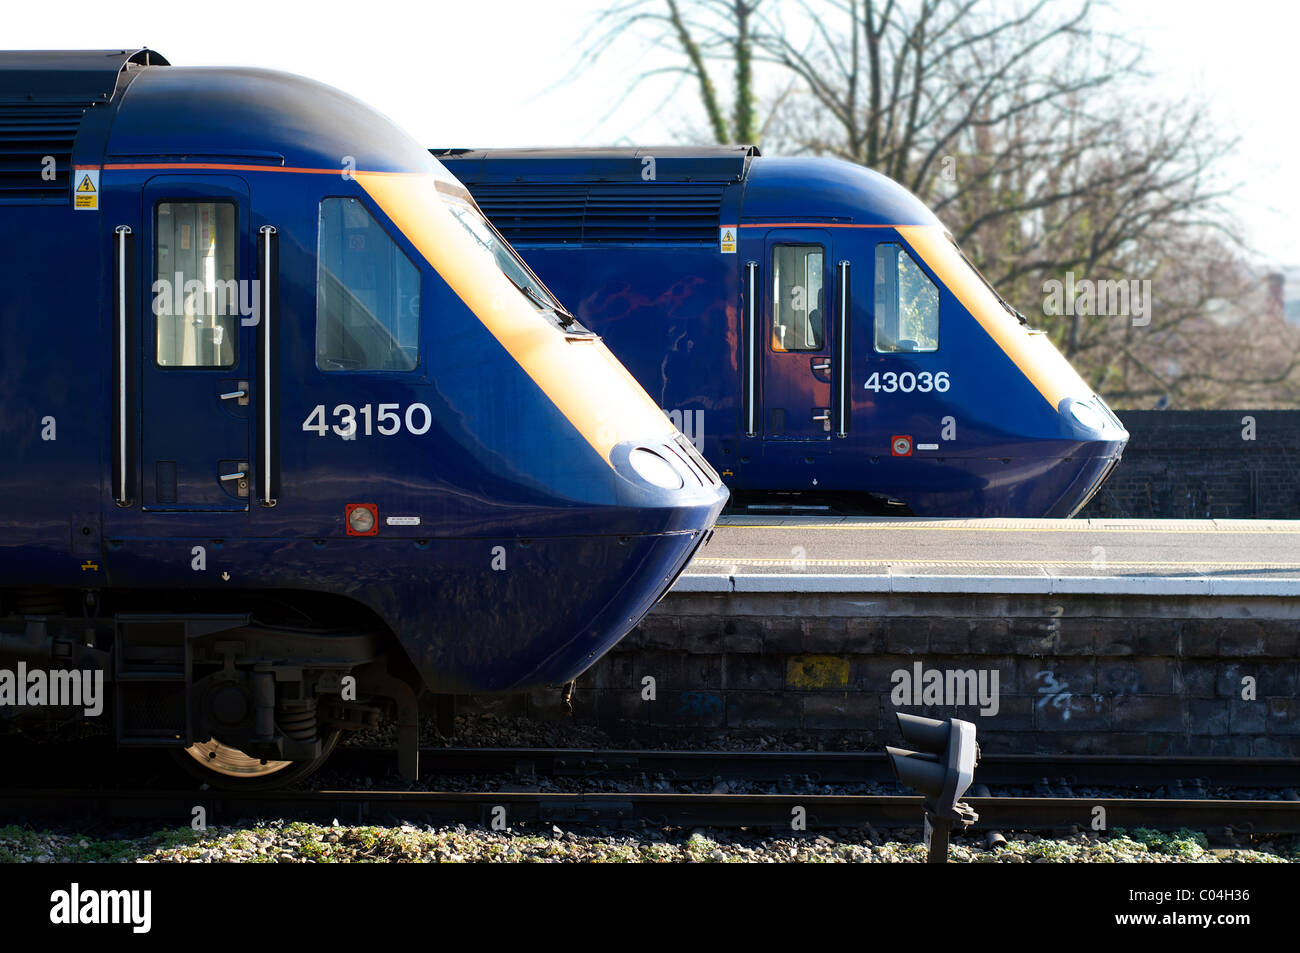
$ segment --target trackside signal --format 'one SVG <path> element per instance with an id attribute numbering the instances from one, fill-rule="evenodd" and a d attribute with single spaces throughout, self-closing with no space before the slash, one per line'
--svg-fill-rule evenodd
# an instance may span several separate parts
<path id="1" fill-rule="evenodd" d="M 918 750 L 885 747 L 891 766 L 901 784 L 923 794 L 929 858 L 930 863 L 946 863 L 951 824 L 957 823 L 963 830 L 978 820 L 978 816 L 969 805 L 958 801 L 971 786 L 979 755 L 975 724 L 959 719 L 938 720 L 898 712 L 899 727 L 905 743 Z"/>

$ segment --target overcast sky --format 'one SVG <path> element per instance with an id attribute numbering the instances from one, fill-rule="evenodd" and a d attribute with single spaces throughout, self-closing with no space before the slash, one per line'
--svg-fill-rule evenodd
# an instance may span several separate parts
<path id="1" fill-rule="evenodd" d="M 168 0 L 126 0 L 115 5 L 67 0 L 57 4 L 7 3 L 1 47 L 19 49 L 95 49 L 148 45 L 177 65 L 255 65 L 292 71 L 335 85 L 372 104 L 429 145 L 489 146 L 563 144 L 662 143 L 686 127 L 702 125 L 692 90 L 685 89 L 677 102 L 687 113 L 664 107 L 670 83 L 649 87 L 623 101 L 630 74 L 657 62 L 652 54 L 639 61 L 631 43 L 595 68 L 572 74 L 585 31 L 609 0 L 487 0 L 396 3 L 319 0 L 309 5 L 262 0 L 222 0 L 203 4 Z M 1242 138 L 1238 156 L 1224 171 L 1238 184 L 1233 204 L 1264 263 L 1300 264 L 1300 200 L 1293 168 L 1300 144 L 1300 120 L 1290 107 L 1297 84 L 1296 31 L 1300 16 L 1288 2 L 1241 0 L 1229 5 L 1208 0 L 1114 0 L 1110 20 L 1147 44 L 1157 92 L 1203 91 L 1222 123 Z"/>

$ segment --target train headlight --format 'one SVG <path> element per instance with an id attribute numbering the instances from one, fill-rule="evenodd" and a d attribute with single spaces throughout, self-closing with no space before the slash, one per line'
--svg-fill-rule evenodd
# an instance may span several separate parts
<path id="1" fill-rule="evenodd" d="M 646 482 L 665 490 L 678 490 L 684 485 L 682 477 L 670 463 L 657 453 L 644 448 L 635 448 L 630 452 L 628 460 L 634 471 Z"/>
<path id="2" fill-rule="evenodd" d="M 1090 405 L 1076 400 L 1069 406 L 1070 414 L 1078 424 L 1087 429 L 1094 431 L 1104 431 L 1107 426 L 1107 421 L 1099 411 Z"/>

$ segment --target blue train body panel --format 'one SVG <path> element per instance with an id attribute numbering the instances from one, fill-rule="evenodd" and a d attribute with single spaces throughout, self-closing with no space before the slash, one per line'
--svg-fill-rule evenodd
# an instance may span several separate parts
<path id="1" fill-rule="evenodd" d="M 1128 436 L 1122 425 L 1047 341 L 1010 311 L 956 250 L 936 217 L 915 197 L 884 176 L 839 160 L 764 157 L 745 147 L 661 149 L 433 150 L 473 193 L 481 208 L 585 326 L 597 331 L 652 396 L 699 446 L 735 492 L 752 499 L 841 500 L 860 494 L 903 502 L 914 514 L 930 516 L 1069 516 L 1085 505 L 1118 460 Z M 889 339 L 886 321 L 907 321 L 933 324 L 930 340 Z M 812 334 L 787 340 L 789 314 L 800 315 Z M 792 261 L 802 261 L 799 281 L 781 278 Z M 899 304 L 903 285 L 921 297 Z"/>
<path id="2" fill-rule="evenodd" d="M 271 70 L 173 68 L 154 53 L 0 55 L 0 129 L 31 148 L 0 167 L 0 259 L 6 263 L 0 318 L 11 344 L 0 350 L 0 433 L 8 452 L 0 474 L 0 602 L 10 612 L 37 591 L 84 593 L 88 604 L 116 604 L 119 620 L 151 603 L 180 614 L 191 604 L 209 613 L 317 593 L 357 607 L 393 638 L 428 690 L 447 692 L 518 689 L 570 680 L 612 646 L 663 595 L 725 503 L 726 490 L 599 341 L 528 300 L 455 224 L 473 203 L 425 150 L 375 112 L 340 91 Z M 378 286 L 364 262 L 384 241 L 393 243 L 384 266 L 419 290 L 393 305 L 407 310 L 385 327 L 419 328 L 391 349 L 400 367 L 357 370 L 323 356 L 317 305 L 329 293 L 360 317 L 346 332 L 373 335 L 385 303 L 347 288 L 348 268 L 360 287 Z M 211 326 L 185 290 L 156 284 L 188 253 L 243 284 L 238 320 Z M 337 275 L 323 264 L 322 224 L 333 199 L 344 221 Z M 160 295 L 199 325 L 169 338 L 157 310 Z M 678 487 L 657 485 L 640 475 L 646 452 L 677 473 Z M 348 513 L 373 506 L 374 533 L 351 526 Z M 42 178 L 43 155 L 54 150 L 58 178 Z M 225 358 L 195 364 L 194 349 Z"/>

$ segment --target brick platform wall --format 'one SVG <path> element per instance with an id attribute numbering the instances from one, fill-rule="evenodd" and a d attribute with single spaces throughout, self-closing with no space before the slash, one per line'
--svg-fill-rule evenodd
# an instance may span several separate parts
<path id="1" fill-rule="evenodd" d="M 1120 464 L 1100 492 L 1080 515 L 1086 517 L 1183 518 L 1300 518 L 1300 411 L 1126 411 L 1117 413 L 1132 436 Z M 1243 418 L 1254 418 L 1254 439 L 1244 439 L 1250 435 Z"/>
<path id="2" fill-rule="evenodd" d="M 1295 697 L 1300 666 L 1300 608 L 1293 600 L 1072 596 L 1065 606 L 1044 604 L 1063 597 L 869 594 L 861 597 L 671 594 L 640 627 L 577 682 L 571 718 L 647 744 L 671 744 L 674 738 L 790 736 L 875 748 L 898 740 L 894 711 L 974 720 L 984 750 L 992 752 L 1300 756 L 1300 708 Z M 998 713 L 981 716 L 978 705 L 895 705 L 895 672 L 912 672 L 917 661 L 926 669 L 998 673 Z M 542 690 L 520 700 L 527 715 L 559 717 L 560 692 Z M 654 700 L 646 700 L 647 677 L 654 678 Z M 1254 699 L 1242 695 L 1251 678 Z"/>

